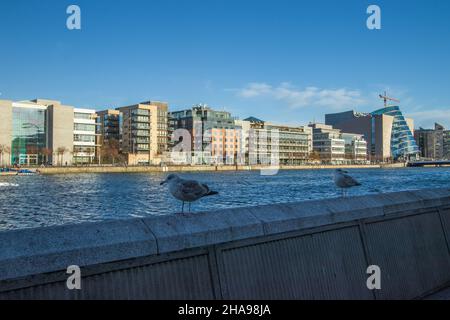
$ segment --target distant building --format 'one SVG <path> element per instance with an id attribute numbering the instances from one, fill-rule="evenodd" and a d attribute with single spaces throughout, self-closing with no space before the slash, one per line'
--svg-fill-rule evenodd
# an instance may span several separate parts
<path id="1" fill-rule="evenodd" d="M 308 162 L 312 149 L 312 132 L 311 128 L 303 126 L 292 126 L 272 123 L 263 121 L 254 117 L 250 117 L 241 122 L 244 136 L 245 144 L 246 163 L 253 164 L 274 164 L 273 157 L 277 157 L 276 162 L 281 165 L 299 165 Z"/>
<path id="2" fill-rule="evenodd" d="M 91 163 L 95 156 L 96 140 L 95 110 L 79 109 L 62 104 L 58 101 L 53 100 L 35 99 L 36 100 L 16 102 L 0 99 L 0 145 L 3 149 L 2 156 L 3 165 L 17 164 L 24 165 L 40 165 L 46 163 L 52 163 L 56 165 L 68 165 L 86 163 Z"/>
<path id="3" fill-rule="evenodd" d="M 108 148 L 114 145 L 117 149 L 117 153 L 121 151 L 121 144 L 122 140 L 121 135 L 122 135 L 123 119 L 121 112 L 118 110 L 110 109 L 105 110 L 97 112 L 97 128 L 98 132 L 97 143 L 100 147 L 98 148 L 97 153 L 99 157 L 99 161 L 102 162 L 104 158 L 108 158 L 110 157 Z"/>
<path id="4" fill-rule="evenodd" d="M 366 164 L 368 159 L 368 155 L 367 142 L 361 134 L 343 133 L 340 135 L 345 142 L 345 156 L 346 162 L 350 162 L 356 164 Z"/>
<path id="5" fill-rule="evenodd" d="M 345 132 L 352 132 L 363 135 L 368 144 L 369 156 L 371 161 L 383 161 L 416 158 L 419 153 L 419 149 L 414 139 L 413 133 L 414 131 L 414 121 L 403 116 L 398 106 L 389 106 L 370 113 L 359 113 L 351 111 L 333 114 L 327 114 L 325 117 L 327 125 L 330 125 Z"/>
<path id="6" fill-rule="evenodd" d="M 444 150 L 443 159 L 450 160 L 450 130 L 445 130 L 443 134 L 443 140 Z"/>
<path id="7" fill-rule="evenodd" d="M 345 154 L 345 140 L 342 138 L 340 130 L 336 129 L 329 125 L 315 123 L 309 125 L 313 131 L 313 150 L 319 155 L 320 159 L 323 163 L 332 164 L 341 164 L 345 163 L 346 159 Z"/>
<path id="8" fill-rule="evenodd" d="M 76 165 L 81 164 L 92 164 L 96 156 L 97 142 L 97 124 L 96 120 L 97 116 L 95 110 L 85 109 L 74 109 L 74 129 L 73 152 L 72 150 L 73 159 L 72 163 Z"/>
<path id="9" fill-rule="evenodd" d="M 419 148 L 421 157 L 426 159 L 435 160 L 449 159 L 449 154 L 450 150 L 449 143 L 450 130 L 446 130 L 441 124 L 435 123 L 434 129 L 426 129 L 420 128 L 414 132 L 414 136 Z"/>
<path id="10" fill-rule="evenodd" d="M 168 104 L 164 102 L 150 101 L 134 105 L 117 108 L 122 116 L 118 119 L 123 123 L 118 127 L 122 129 L 121 136 L 121 151 L 125 154 L 128 165 L 142 165 L 159 164 L 163 161 L 165 153 L 168 151 Z"/>
<path id="11" fill-rule="evenodd" d="M 100 137 L 102 141 L 116 140 L 120 142 L 121 138 L 122 116 L 120 110 L 108 109 L 101 111 L 97 111 L 97 116 L 98 132 Z"/>
<path id="12" fill-rule="evenodd" d="M 237 163 L 238 157 L 241 152 L 241 127 L 235 123 L 236 118 L 232 117 L 230 113 L 225 111 L 217 111 L 205 105 L 197 105 L 189 109 L 179 111 L 171 112 L 169 116 L 174 130 L 181 129 L 185 129 L 190 133 L 191 143 L 192 163 L 196 164 L 233 164 Z M 179 141 L 174 141 L 175 144 Z"/>

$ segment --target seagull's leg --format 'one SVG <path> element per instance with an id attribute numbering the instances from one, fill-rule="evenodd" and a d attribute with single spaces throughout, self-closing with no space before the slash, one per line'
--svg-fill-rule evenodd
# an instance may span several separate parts
<path id="1" fill-rule="evenodd" d="M 191 210 L 191 203 L 189 201 L 189 208 L 188 206 L 189 212 L 190 214 Z"/>
<path id="2" fill-rule="evenodd" d="M 182 201 L 182 213 L 184 213 L 184 201 Z"/>

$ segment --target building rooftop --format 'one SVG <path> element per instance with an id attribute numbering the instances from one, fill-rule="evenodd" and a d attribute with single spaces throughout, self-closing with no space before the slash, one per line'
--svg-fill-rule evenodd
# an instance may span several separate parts
<path id="1" fill-rule="evenodd" d="M 245 119 L 244 120 L 244 121 L 248 121 L 254 123 L 262 123 L 266 122 L 264 121 L 252 116 L 253 117 L 249 117 Z"/>

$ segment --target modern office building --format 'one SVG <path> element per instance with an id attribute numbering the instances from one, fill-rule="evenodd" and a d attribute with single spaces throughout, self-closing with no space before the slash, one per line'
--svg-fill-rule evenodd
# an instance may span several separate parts
<path id="1" fill-rule="evenodd" d="M 307 162 L 312 151 L 312 132 L 311 128 L 303 126 L 291 126 L 266 122 L 251 116 L 240 123 L 243 129 L 244 153 L 249 164 L 270 164 L 291 165 L 299 165 Z"/>
<path id="2" fill-rule="evenodd" d="M 313 131 L 313 149 L 319 156 L 322 163 L 331 164 L 342 164 L 346 162 L 345 151 L 346 150 L 345 141 L 341 135 L 341 131 L 332 127 L 333 126 L 318 123 L 314 123 L 309 125 Z"/>
<path id="3" fill-rule="evenodd" d="M 190 136 L 191 142 L 192 163 L 197 164 L 237 164 L 241 150 L 241 127 L 235 123 L 235 119 L 229 112 L 223 111 L 217 111 L 205 105 L 197 105 L 189 109 L 169 113 L 173 123 L 174 129 L 186 129 Z"/>
<path id="4" fill-rule="evenodd" d="M 74 111 L 74 122 L 73 155 L 72 163 L 76 165 L 92 164 L 96 156 L 96 151 L 98 146 L 97 141 L 97 115 L 95 110 L 87 109 L 80 109 L 76 108 Z"/>
<path id="5" fill-rule="evenodd" d="M 134 105 L 123 107 L 117 109 L 122 116 L 120 119 L 122 123 L 121 128 L 121 150 L 126 156 L 128 165 L 142 165 L 159 164 L 163 161 L 165 156 L 168 151 L 168 104 L 164 102 L 153 101 L 149 101 Z"/>
<path id="6" fill-rule="evenodd" d="M 415 139 L 420 151 L 420 157 L 431 160 L 437 160 L 448 159 L 448 153 L 449 149 L 448 144 L 448 138 L 450 130 L 446 130 L 441 124 L 435 123 L 434 129 L 425 129 L 421 128 L 417 130 L 415 130 L 414 135 Z"/>
<path id="7" fill-rule="evenodd" d="M 6 100 L 0 100 L 0 143 L 7 152 L 3 151 L 3 165 L 12 165 L 16 164 L 25 165 L 38 165 L 46 163 L 50 163 L 62 165 L 70 165 L 73 163 L 74 145 L 80 145 L 75 142 L 75 108 L 71 106 L 61 104 L 61 102 L 53 100 L 35 99 L 36 100 L 15 102 Z M 76 113 L 85 113 L 86 110 L 80 110 Z M 88 133 L 83 130 L 82 134 Z"/>
<path id="8" fill-rule="evenodd" d="M 341 137 L 345 142 L 345 156 L 346 162 L 349 162 L 353 164 L 366 164 L 368 159 L 368 155 L 367 142 L 361 134 L 341 133 Z"/>
<path id="9" fill-rule="evenodd" d="M 418 157 L 419 149 L 415 142 L 413 134 L 414 130 L 414 121 L 404 117 L 398 106 L 389 106 L 370 113 L 360 113 L 353 111 L 325 115 L 326 124 L 332 126 L 345 132 L 352 132 L 363 135 L 368 144 L 369 156 L 371 161 L 378 162 L 393 160 L 414 158 Z"/>

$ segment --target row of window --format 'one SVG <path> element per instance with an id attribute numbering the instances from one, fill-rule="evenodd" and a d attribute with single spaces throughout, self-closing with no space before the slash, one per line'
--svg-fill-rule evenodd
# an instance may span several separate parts
<path id="1" fill-rule="evenodd" d="M 94 119 L 94 116 L 92 114 L 86 113 L 74 113 L 74 119 L 83 119 L 90 120 Z"/>
<path id="2" fill-rule="evenodd" d="M 90 135 L 81 135 L 75 134 L 74 137 L 74 142 L 95 142 L 96 140 L 96 136 Z"/>
<path id="3" fill-rule="evenodd" d="M 92 124 L 85 124 L 75 123 L 74 126 L 74 130 L 77 131 L 85 131 L 96 132 L 96 125 Z"/>

